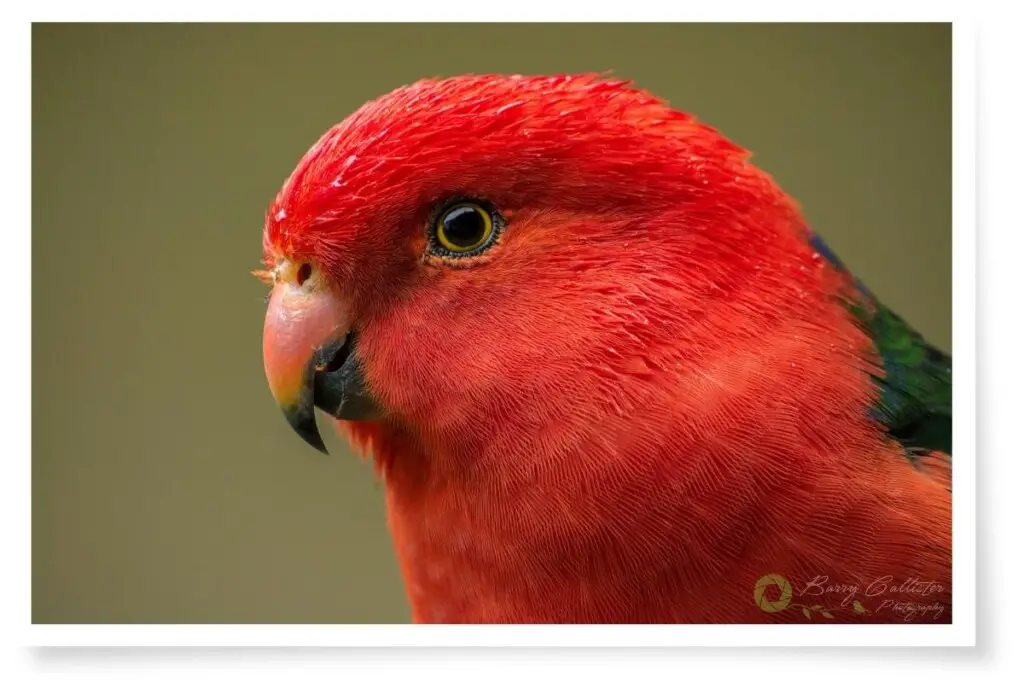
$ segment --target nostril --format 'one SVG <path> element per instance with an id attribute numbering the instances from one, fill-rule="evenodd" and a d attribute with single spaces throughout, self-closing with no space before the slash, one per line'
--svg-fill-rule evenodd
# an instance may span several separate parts
<path id="1" fill-rule="evenodd" d="M 298 285 L 302 285 L 308 280 L 312 273 L 312 269 L 310 263 L 303 263 L 299 268 L 297 272 L 296 278 Z"/>
<path id="2" fill-rule="evenodd" d="M 350 354 L 352 347 L 353 334 L 350 331 L 346 336 L 344 342 L 332 356 L 328 359 L 323 372 L 334 372 L 340 369 L 347 359 Z"/>

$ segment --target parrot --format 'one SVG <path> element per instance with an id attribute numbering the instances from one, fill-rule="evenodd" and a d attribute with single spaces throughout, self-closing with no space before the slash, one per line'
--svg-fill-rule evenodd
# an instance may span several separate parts
<path id="1" fill-rule="evenodd" d="M 269 285 L 263 329 L 263 366 L 271 394 L 290 426 L 309 446 L 327 452 L 315 418 L 321 413 L 368 463 L 383 491 L 386 520 L 414 624 L 952 623 L 952 360 L 874 295 L 807 224 L 801 208 L 739 143 L 627 79 L 596 73 L 517 75 L 486 73 L 424 78 L 367 101 L 322 135 L 300 159 L 265 211 L 259 278 Z"/>

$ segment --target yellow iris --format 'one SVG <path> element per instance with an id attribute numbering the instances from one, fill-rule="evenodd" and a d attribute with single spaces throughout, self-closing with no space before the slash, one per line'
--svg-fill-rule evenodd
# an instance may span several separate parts
<path id="1" fill-rule="evenodd" d="M 470 202 L 463 202 L 448 208 L 439 218 L 436 225 L 436 237 L 441 246 L 454 253 L 467 253 L 479 248 L 490 240 L 494 229 L 493 220 L 489 211 L 477 204 Z"/>

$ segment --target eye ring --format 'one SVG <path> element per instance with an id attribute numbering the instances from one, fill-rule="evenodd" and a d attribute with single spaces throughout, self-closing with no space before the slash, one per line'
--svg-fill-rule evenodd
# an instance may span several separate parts
<path id="1" fill-rule="evenodd" d="M 431 240 L 434 251 L 443 256 L 462 257 L 475 255 L 483 251 L 493 243 L 501 226 L 500 216 L 486 203 L 471 199 L 463 199 L 443 205 L 431 223 Z"/>

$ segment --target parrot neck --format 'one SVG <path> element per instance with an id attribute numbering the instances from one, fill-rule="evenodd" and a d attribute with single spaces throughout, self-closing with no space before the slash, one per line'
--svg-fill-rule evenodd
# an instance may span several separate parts
<path id="1" fill-rule="evenodd" d="M 371 341 L 368 352 L 411 374 L 391 387 L 426 387 L 390 394 L 404 417 L 375 423 L 345 423 L 354 445 L 371 453 L 385 483 L 388 520 L 416 622 L 672 622 L 765 623 L 767 618 L 750 597 L 759 578 L 777 572 L 796 584 L 826 574 L 831 582 L 855 584 L 885 575 L 941 582 L 949 589 L 949 482 L 921 472 L 869 416 L 878 396 L 878 358 L 870 339 L 841 302 L 850 279 L 827 266 L 804 242 L 793 236 L 764 242 L 788 248 L 785 254 L 765 254 L 763 262 L 717 260 L 703 281 L 690 271 L 618 264 L 622 272 L 590 273 L 579 287 L 564 285 L 552 299 L 547 288 L 521 288 L 510 306 L 538 297 L 528 312 L 488 321 L 502 332 L 503 355 L 520 363 L 496 363 L 475 374 L 423 373 L 431 358 L 409 364 L 387 335 Z M 547 311 L 564 311 L 577 325 L 537 323 Z M 772 620 L 804 619 L 796 608 L 773 616 Z M 696 283 L 706 287 L 698 298 L 686 297 Z M 512 327 L 530 320 L 528 336 Z"/>
<path id="2" fill-rule="evenodd" d="M 857 516 L 858 501 L 875 502 L 890 495 L 886 487 L 901 487 L 911 499 L 919 489 L 928 489 L 915 504 L 920 513 L 949 516 L 928 479 L 921 477 L 864 416 L 874 392 L 859 359 L 840 353 L 833 364 L 821 365 L 820 340 L 786 332 L 748 355 L 736 354 L 687 377 L 682 395 L 654 382 L 637 412 L 582 415 L 570 410 L 541 425 L 513 412 L 498 431 L 453 435 L 409 430 L 393 424 L 350 426 L 353 441 L 372 450 L 385 481 L 389 521 L 416 622 L 662 622 L 720 620 L 764 621 L 749 598 L 757 577 L 776 571 L 796 576 L 809 563 L 800 539 L 810 527 L 833 531 L 816 540 L 814 571 L 835 576 L 873 570 L 872 542 L 886 538 L 885 524 L 871 515 Z M 869 568 L 827 564 L 822 558 L 849 557 L 849 546 Z M 931 522 L 910 545 L 938 542 Z M 608 405 L 590 396 L 589 406 Z M 730 377 L 725 389 L 715 377 Z"/>

